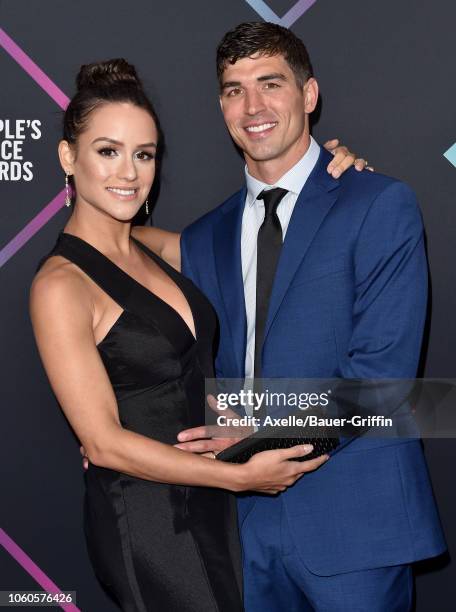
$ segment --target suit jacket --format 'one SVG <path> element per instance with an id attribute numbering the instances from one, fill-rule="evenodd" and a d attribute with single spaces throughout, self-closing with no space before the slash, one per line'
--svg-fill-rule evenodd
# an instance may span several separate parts
<path id="1" fill-rule="evenodd" d="M 349 170 L 336 181 L 325 171 L 331 156 L 324 150 L 297 200 L 282 249 L 271 296 L 262 352 L 263 378 L 415 378 L 419 356 L 427 302 L 427 271 L 421 216 L 413 192 L 402 182 L 379 174 Z M 439 554 L 446 549 L 420 440 L 360 438 L 338 453 L 316 472 L 307 474 L 281 496 L 302 562 L 315 574 L 326 575 L 406 563 Z M 241 264 L 240 234 L 246 192 L 244 188 L 184 230 L 181 241 L 183 270 L 211 300 L 220 320 L 220 339 L 216 361 L 216 375 L 226 378 L 244 378 L 246 322 Z M 240 522 L 244 520 L 256 498 L 251 495 L 239 503 Z"/>

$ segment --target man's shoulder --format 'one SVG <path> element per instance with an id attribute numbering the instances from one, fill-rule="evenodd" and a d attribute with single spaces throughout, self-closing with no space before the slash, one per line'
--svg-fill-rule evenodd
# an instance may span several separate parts
<path id="1" fill-rule="evenodd" d="M 375 196 L 380 194 L 386 190 L 399 191 L 412 191 L 410 187 L 404 182 L 396 178 L 377 172 L 373 172 L 366 170 L 359 172 L 352 167 L 339 178 L 339 183 L 343 193 L 352 194 L 368 195 Z"/>
<path id="2" fill-rule="evenodd" d="M 352 209 L 359 212 L 364 209 L 368 209 L 372 204 L 378 200 L 377 204 L 387 202 L 393 206 L 404 201 L 416 204 L 416 198 L 412 189 L 404 182 L 398 179 L 379 172 L 373 172 L 366 170 L 359 172 L 353 166 L 344 172 L 339 178 L 335 179 L 327 173 L 327 166 L 332 157 L 326 150 L 322 149 L 317 163 L 310 178 L 325 190 L 332 191 L 337 187 L 338 209 L 342 208 L 348 212 Z"/>
<path id="3" fill-rule="evenodd" d="M 360 207 L 367 210 L 373 206 L 387 208 L 392 210 L 398 208 L 397 212 L 405 213 L 408 210 L 417 210 L 418 206 L 415 193 L 409 185 L 401 180 L 381 173 L 367 171 L 359 172 L 354 169 L 349 169 L 339 178 L 339 201 L 343 201 L 349 207 L 353 206 Z"/>
<path id="4" fill-rule="evenodd" d="M 185 228 L 182 234 L 184 238 L 198 236 L 212 230 L 215 224 L 219 222 L 225 214 L 237 206 L 241 206 L 243 204 L 242 197 L 245 192 L 244 187 L 233 194 L 218 206 L 202 216 Z"/>
<path id="5" fill-rule="evenodd" d="M 382 233 L 389 236 L 400 233 L 408 233 L 413 232 L 418 234 L 422 233 L 423 223 L 422 214 L 415 193 L 408 184 L 396 178 L 375 172 L 364 171 L 360 173 L 350 169 L 339 179 L 339 196 L 337 202 L 344 222 L 367 232 Z"/>

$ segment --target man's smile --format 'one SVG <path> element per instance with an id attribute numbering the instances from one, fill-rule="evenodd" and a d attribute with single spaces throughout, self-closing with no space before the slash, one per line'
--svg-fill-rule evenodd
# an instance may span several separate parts
<path id="1" fill-rule="evenodd" d="M 248 133 L 249 137 L 263 137 L 270 134 L 273 129 L 278 125 L 278 122 L 265 122 L 260 124 L 250 124 L 244 127 L 244 130 Z"/>

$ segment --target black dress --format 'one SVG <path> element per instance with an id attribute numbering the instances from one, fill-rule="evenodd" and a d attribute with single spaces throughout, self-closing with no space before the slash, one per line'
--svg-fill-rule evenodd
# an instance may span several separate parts
<path id="1" fill-rule="evenodd" d="M 234 496 L 222 490 L 156 483 L 90 464 L 86 478 L 85 527 L 90 557 L 98 578 L 125 612 L 241 612 L 241 566 Z M 181 316 L 170 306 L 123 271 L 100 252 L 82 239 L 63 232 L 49 255 L 61 255 L 78 266 L 124 310 L 97 348 L 116 394 L 120 419 L 123 427 L 167 444 L 176 444 L 178 431 L 204 423 L 205 377 L 212 377 L 213 343 L 217 322 L 213 307 L 192 282 L 177 272 L 137 240 L 136 244 L 157 263 L 182 291 L 192 311 L 196 330 L 196 340 Z"/>

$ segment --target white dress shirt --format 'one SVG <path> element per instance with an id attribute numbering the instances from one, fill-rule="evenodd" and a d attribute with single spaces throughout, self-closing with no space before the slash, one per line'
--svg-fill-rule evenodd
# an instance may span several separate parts
<path id="1" fill-rule="evenodd" d="M 318 159 L 320 152 L 320 147 L 312 137 L 310 137 L 310 146 L 302 158 L 272 186 L 258 180 L 250 175 L 246 166 L 245 171 L 247 192 L 243 214 L 241 236 L 241 254 L 247 327 L 245 367 L 245 378 L 253 378 L 254 374 L 256 300 L 257 246 L 257 239 L 258 231 L 264 219 L 264 201 L 256 199 L 263 189 L 282 188 L 288 191 L 278 205 L 277 214 L 281 224 L 284 241 L 290 219 L 299 194 L 303 188 Z"/>

